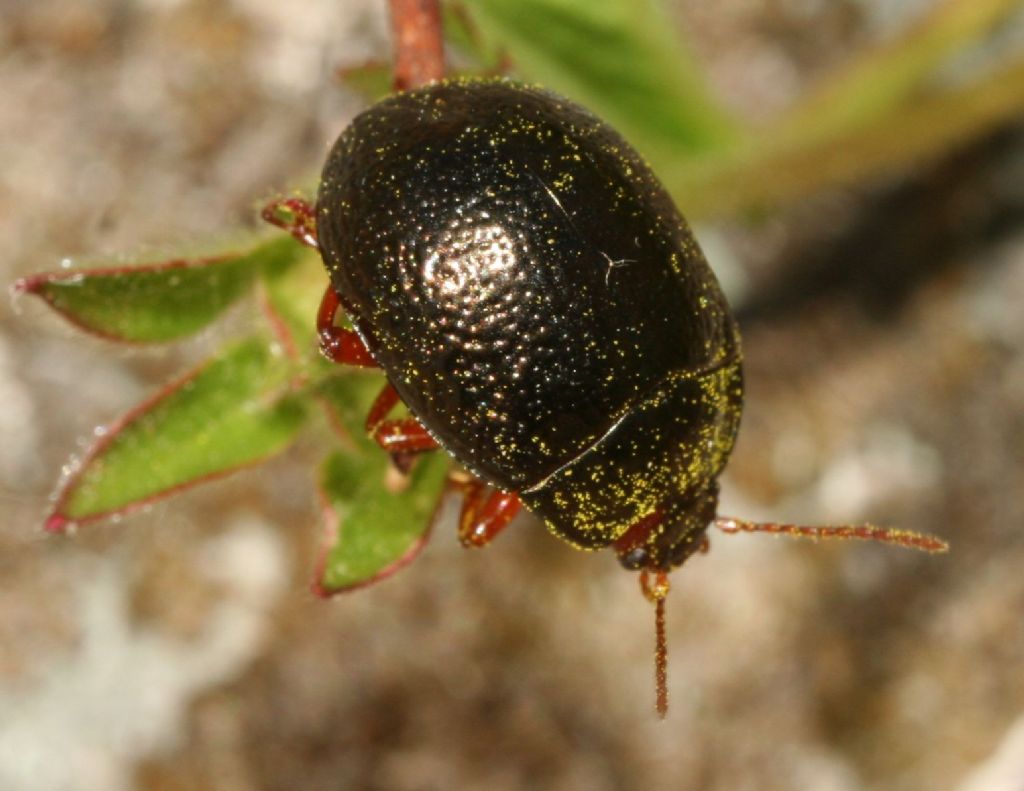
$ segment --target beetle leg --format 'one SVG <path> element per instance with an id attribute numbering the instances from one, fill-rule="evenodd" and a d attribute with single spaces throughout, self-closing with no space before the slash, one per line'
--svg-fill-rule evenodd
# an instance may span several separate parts
<path id="1" fill-rule="evenodd" d="M 363 367 L 378 367 L 373 359 L 361 338 L 353 330 L 335 325 L 335 318 L 341 306 L 340 299 L 332 286 L 328 284 L 320 304 L 317 317 L 317 329 L 321 353 L 333 362 Z"/>
<path id="2" fill-rule="evenodd" d="M 414 417 L 391 420 L 385 420 L 386 416 L 401 400 L 392 385 L 387 384 L 380 392 L 371 407 L 366 419 L 366 431 L 375 442 L 393 455 L 414 453 L 437 449 L 438 443 Z"/>
<path id="3" fill-rule="evenodd" d="M 488 494 L 486 485 L 479 481 L 474 481 L 465 485 L 464 499 L 459 521 L 459 538 L 464 547 L 481 547 L 491 542 L 512 520 L 521 508 L 521 501 L 517 492 L 492 491 Z"/>
<path id="4" fill-rule="evenodd" d="M 371 435 L 376 443 L 385 450 L 393 454 L 403 454 L 427 451 L 437 449 L 438 445 L 436 441 L 419 422 L 412 418 L 383 421 Z"/>
<path id="5" fill-rule="evenodd" d="M 288 232 L 301 243 L 313 249 L 319 249 L 316 227 L 316 219 L 315 208 L 302 198 L 284 198 L 269 203 L 262 209 L 261 214 L 262 219 Z"/>
<path id="6" fill-rule="evenodd" d="M 365 422 L 366 433 L 373 436 L 380 425 L 384 423 L 386 417 L 399 402 L 400 398 L 394 387 L 389 383 L 384 386 L 378 394 L 371 406 Z"/>

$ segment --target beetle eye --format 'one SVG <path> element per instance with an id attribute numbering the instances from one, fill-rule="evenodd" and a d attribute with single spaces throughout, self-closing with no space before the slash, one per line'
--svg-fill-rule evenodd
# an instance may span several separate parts
<path id="1" fill-rule="evenodd" d="M 649 553 L 645 547 L 640 546 L 633 548 L 622 554 L 618 554 L 618 559 L 621 565 L 627 570 L 634 571 L 645 568 L 649 560 Z"/>

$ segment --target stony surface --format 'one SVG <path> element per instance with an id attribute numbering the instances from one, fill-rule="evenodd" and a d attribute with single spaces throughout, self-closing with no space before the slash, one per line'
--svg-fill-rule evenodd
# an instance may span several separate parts
<path id="1" fill-rule="evenodd" d="M 576 553 L 525 521 L 483 553 L 458 550 L 449 517 L 415 565 L 377 587 L 324 604 L 306 591 L 318 531 L 309 466 L 320 450 L 310 442 L 263 469 L 240 474 L 112 525 L 94 526 L 68 538 L 43 538 L 38 526 L 66 455 L 169 375 L 213 346 L 229 326 L 175 349 L 121 349 L 77 334 L 28 300 L 0 305 L 0 783 L 3 789 L 521 789 L 1016 789 L 1024 785 L 1024 575 L 1024 223 L 1024 134 L 1007 131 L 921 174 L 853 194 L 825 195 L 757 225 L 697 229 L 712 259 L 742 274 L 748 404 L 722 507 L 741 515 L 818 522 L 870 519 L 938 533 L 954 543 L 950 556 L 931 558 L 876 546 L 810 545 L 758 537 L 715 537 L 713 551 L 676 574 L 669 612 L 672 710 L 664 725 L 652 716 L 651 611 L 611 556 Z M 0 10 L 0 230 L 3 280 L 57 265 L 61 257 L 111 253 L 200 236 L 249 219 L 261 197 L 314 170 L 358 100 L 331 84 L 332 66 L 386 51 L 386 27 L 377 2 L 305 3 L 301 14 L 268 0 L 227 3 L 14 0 Z M 717 85 L 754 116 L 775 109 L 849 49 L 877 37 L 889 20 L 868 2 L 754 4 L 732 0 L 714 17 L 707 3 L 683 4 Z M 743 69 L 744 51 L 760 68 Z"/>

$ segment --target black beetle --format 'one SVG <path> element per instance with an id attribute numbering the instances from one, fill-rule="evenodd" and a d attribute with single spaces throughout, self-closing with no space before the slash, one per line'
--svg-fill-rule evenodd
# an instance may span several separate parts
<path id="1" fill-rule="evenodd" d="M 642 588 L 657 606 L 659 712 L 665 713 L 663 604 L 669 570 L 705 544 L 707 527 L 809 535 L 871 538 L 936 551 L 943 543 L 914 533 L 869 527 L 810 527 L 754 523 L 717 516 L 718 478 L 733 447 L 743 404 L 740 337 L 720 286 L 681 215 L 646 163 L 616 132 L 583 108 L 541 89 L 499 80 L 452 80 L 394 95 L 360 114 L 337 140 L 324 167 L 315 210 L 294 199 L 275 204 L 263 215 L 319 249 L 331 277 L 318 319 L 323 351 L 337 362 L 381 367 L 389 381 L 371 410 L 366 429 L 403 464 L 415 453 L 441 446 L 480 480 L 468 486 L 459 530 L 464 544 L 485 544 L 525 505 L 558 536 L 583 549 L 613 546 L 625 568 L 642 570 Z M 338 309 L 343 307 L 355 331 L 334 326 Z M 385 419 L 401 400 L 413 418 Z"/>
<path id="2" fill-rule="evenodd" d="M 662 514 L 622 557 L 630 567 L 665 570 L 685 559 L 715 515 L 718 476 L 732 447 L 743 399 L 737 330 L 717 281 L 685 223 L 647 165 L 621 137 L 586 110 L 544 91 L 500 81 L 453 81 L 397 95 L 359 115 L 334 146 L 322 173 L 315 220 L 322 254 L 334 288 L 360 337 L 410 411 L 437 442 L 475 475 L 503 492 L 513 492 L 559 536 L 582 548 L 606 547 L 651 514 Z"/>

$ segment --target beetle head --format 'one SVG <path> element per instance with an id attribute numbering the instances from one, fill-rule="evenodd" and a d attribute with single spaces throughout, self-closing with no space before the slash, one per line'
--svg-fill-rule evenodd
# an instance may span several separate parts
<path id="1" fill-rule="evenodd" d="M 614 547 L 621 565 L 628 570 L 644 570 L 654 572 L 664 572 L 682 564 L 695 552 L 706 547 L 705 532 L 716 517 L 719 491 L 717 481 L 712 480 L 704 487 L 667 500 L 657 509 L 640 520 L 615 542 Z"/>
<path id="2" fill-rule="evenodd" d="M 682 564 L 692 553 L 707 548 L 706 531 L 716 517 L 718 498 L 718 483 L 713 477 L 703 485 L 666 499 L 660 506 L 631 526 L 613 545 L 620 562 L 627 570 L 640 570 L 640 586 L 645 597 L 655 605 L 655 657 L 656 710 L 660 718 L 666 717 L 668 706 L 667 669 L 667 645 L 665 623 L 665 599 L 669 592 L 668 571 Z"/>

